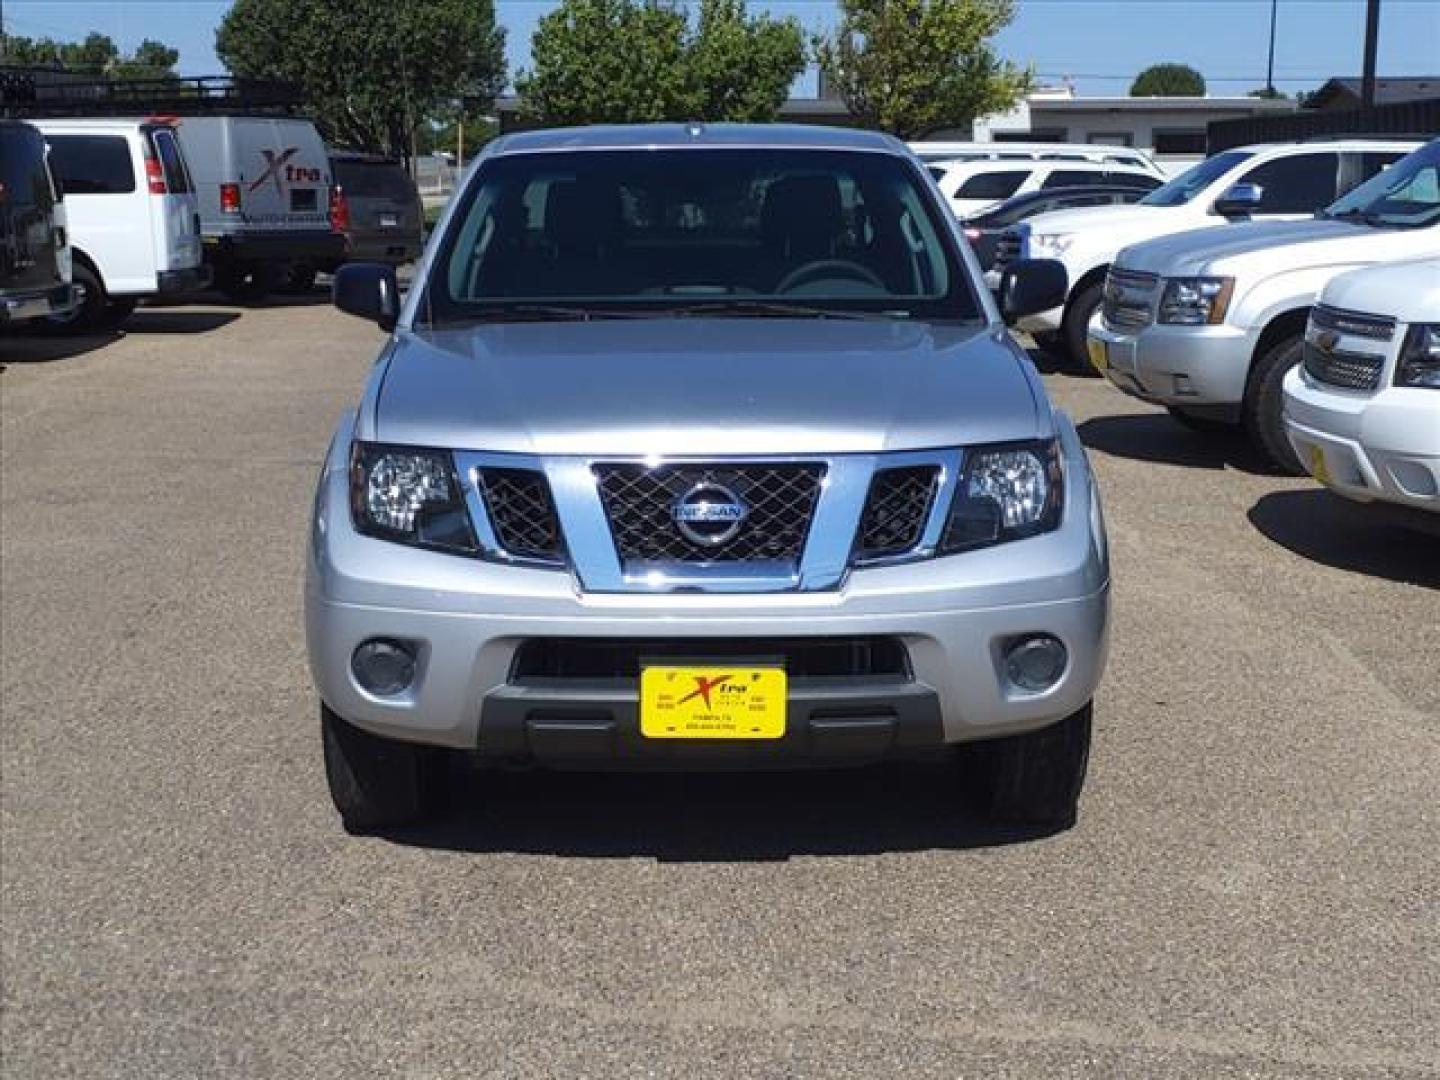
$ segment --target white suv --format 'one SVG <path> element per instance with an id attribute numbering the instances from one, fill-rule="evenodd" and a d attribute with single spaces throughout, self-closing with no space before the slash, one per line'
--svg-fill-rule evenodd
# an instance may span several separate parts
<path id="1" fill-rule="evenodd" d="M 1440 257 L 1350 271 L 1329 281 L 1311 314 L 1301 366 L 1291 371 L 1283 383 L 1286 431 L 1301 461 L 1316 478 L 1341 495 L 1361 502 L 1381 501 L 1419 508 L 1440 516 Z"/>
<path id="2" fill-rule="evenodd" d="M 73 280 L 79 303 L 71 313 L 50 319 L 57 328 L 76 330 L 116 326 L 127 318 L 142 297 L 193 291 L 209 280 L 202 266 L 198 204 L 181 148 L 170 123 L 132 119 L 41 119 L 33 121 L 49 143 L 51 169 L 64 192 L 73 252 Z"/>
<path id="3" fill-rule="evenodd" d="M 1149 194 L 1137 204 L 1065 210 L 1038 216 L 1020 224 L 998 242 L 996 262 L 987 282 L 994 288 L 1005 265 L 1017 258 L 1053 258 L 1065 264 L 1070 283 L 1066 305 L 1022 321 L 1019 328 L 1033 333 L 1042 345 L 1063 346 L 1073 364 L 1083 370 L 1086 328 L 1100 304 L 1105 272 L 1123 247 L 1185 231 L 1222 225 L 1230 218 L 1297 219 L 1308 217 L 1419 146 L 1419 141 L 1344 140 L 1252 146 L 1217 153 Z"/>
<path id="4" fill-rule="evenodd" d="M 1339 200 L 1311 221 L 1257 223 L 1151 241 L 1120 252 L 1106 280 L 1103 311 L 1089 327 L 1092 360 L 1120 390 L 1165 406 L 1182 421 L 1240 423 L 1255 446 L 1280 468 L 1297 474 L 1302 470 L 1282 423 L 1281 394 L 1285 375 L 1300 362 L 1307 318 L 1316 296 L 1338 273 L 1378 263 L 1440 255 L 1440 140 L 1435 140 Z"/>
<path id="5" fill-rule="evenodd" d="M 1037 161 L 958 161 L 932 163 L 927 167 L 956 215 L 963 218 L 989 208 L 1013 196 L 1044 190 L 1102 185 L 1132 186 L 1145 192 L 1160 187 L 1162 182 L 1150 168 L 1112 163 Z"/>

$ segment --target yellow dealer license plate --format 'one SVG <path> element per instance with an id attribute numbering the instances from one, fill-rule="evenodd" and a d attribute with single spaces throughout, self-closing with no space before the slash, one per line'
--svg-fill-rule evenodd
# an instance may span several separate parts
<path id="1" fill-rule="evenodd" d="M 1312 444 L 1309 449 L 1310 465 L 1310 471 L 1313 476 L 1322 483 L 1327 485 L 1331 484 L 1331 476 L 1328 468 L 1324 451 L 1320 445 Z"/>
<path id="2" fill-rule="evenodd" d="M 643 737 L 662 739 L 779 739 L 785 734 L 787 677 L 783 668 L 776 666 L 696 666 L 646 665 L 641 672 L 640 723 Z"/>
<path id="3" fill-rule="evenodd" d="M 1092 338 L 1087 338 L 1087 347 L 1090 361 L 1095 369 L 1102 372 L 1108 367 L 1108 360 L 1105 343 Z"/>

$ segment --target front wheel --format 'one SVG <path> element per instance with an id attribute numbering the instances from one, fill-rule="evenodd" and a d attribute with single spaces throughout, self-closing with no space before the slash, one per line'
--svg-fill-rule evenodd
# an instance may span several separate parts
<path id="1" fill-rule="evenodd" d="M 961 749 L 961 774 L 966 793 L 976 810 L 985 818 L 998 822 L 1067 828 L 1074 824 L 1087 770 L 1092 726 L 1092 703 L 1087 703 L 1083 708 L 1047 728 L 1025 734 L 976 743 Z"/>
<path id="2" fill-rule="evenodd" d="M 321 720 L 325 770 L 332 799 L 347 832 L 362 834 L 393 827 L 419 823 L 433 816 L 443 804 L 448 754 L 443 749 L 380 737 L 350 724 L 322 703 Z"/>
<path id="3" fill-rule="evenodd" d="M 1283 417 L 1283 383 L 1286 375 L 1302 361 L 1303 338 L 1297 335 L 1277 342 L 1256 360 L 1251 370 L 1242 407 L 1242 424 L 1249 442 L 1280 472 L 1291 475 L 1303 475 L 1305 471 L 1286 434 Z"/>
<path id="4" fill-rule="evenodd" d="M 1097 378 L 1100 374 L 1089 361 L 1087 345 L 1088 326 L 1103 302 L 1103 283 L 1096 282 L 1081 290 L 1071 299 L 1064 316 L 1062 333 L 1069 362 L 1069 373 Z"/>
<path id="5" fill-rule="evenodd" d="M 59 335 L 82 333 L 102 330 L 113 324 L 110 319 L 112 303 L 98 275 L 83 263 L 76 261 L 72 268 L 72 282 L 76 298 L 76 305 L 65 313 L 48 315 L 40 326 L 44 332 Z"/>

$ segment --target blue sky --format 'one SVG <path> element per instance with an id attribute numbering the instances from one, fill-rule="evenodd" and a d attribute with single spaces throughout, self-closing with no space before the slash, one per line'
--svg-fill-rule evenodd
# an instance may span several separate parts
<path id="1" fill-rule="evenodd" d="M 1018 17 L 998 38 L 1000 53 L 1019 63 L 1032 65 L 1046 82 L 1070 75 L 1080 93 L 1090 96 L 1126 93 L 1133 74 L 1151 62 L 1166 60 L 1192 64 L 1208 78 L 1211 94 L 1242 93 L 1264 83 L 1270 0 L 1018 0 Z M 228 0 L 3 0 L 6 25 L 11 33 L 68 38 L 81 37 L 92 28 L 111 35 L 127 50 L 149 35 L 180 49 L 183 74 L 214 74 L 223 71 L 213 52 L 213 32 L 229 5 Z M 1312 89 L 1332 74 L 1360 74 L 1365 0 L 1279 0 L 1275 81 L 1283 90 Z M 1440 74 L 1440 3 L 1435 0 L 1383 0 L 1378 69 L 1382 75 Z M 554 0 L 497 0 L 497 11 L 508 32 L 508 52 L 512 73 L 528 61 L 528 40 L 539 17 L 554 5 Z M 822 31 L 835 23 L 835 4 L 829 0 L 752 0 L 753 6 L 797 17 L 808 31 Z M 805 78 L 799 90 L 813 92 L 813 77 Z"/>

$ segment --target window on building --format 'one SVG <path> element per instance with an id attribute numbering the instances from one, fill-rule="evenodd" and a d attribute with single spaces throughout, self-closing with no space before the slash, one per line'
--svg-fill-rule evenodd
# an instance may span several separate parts
<path id="1" fill-rule="evenodd" d="M 992 137 L 995 142 L 1037 142 L 1060 143 L 1068 142 L 1068 130 L 1063 127 L 1051 127 L 1049 128 L 1037 128 L 1027 131 L 992 131 Z"/>
<path id="2" fill-rule="evenodd" d="M 1133 146 L 1133 134 L 1128 132 L 1089 132 L 1086 137 L 1086 142 L 1093 145 Z"/>
<path id="3" fill-rule="evenodd" d="M 1337 152 L 1295 154 L 1275 159 L 1255 167 L 1241 177 L 1239 183 L 1258 185 L 1262 190 L 1262 197 L 1257 212 L 1264 214 L 1308 214 L 1326 206 L 1336 198 L 1340 157 Z"/>
<path id="4" fill-rule="evenodd" d="M 1204 156 L 1207 152 L 1207 131 L 1202 129 L 1156 129 L 1153 134 L 1153 146 L 1155 154 L 1164 155 L 1191 155 Z"/>

